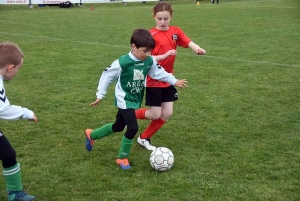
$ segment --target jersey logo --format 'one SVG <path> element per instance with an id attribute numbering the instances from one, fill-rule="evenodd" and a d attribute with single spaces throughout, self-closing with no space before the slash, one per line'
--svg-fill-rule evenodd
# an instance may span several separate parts
<path id="1" fill-rule="evenodd" d="M 4 88 L 2 88 L 2 90 L 0 92 L 0 99 L 3 103 L 4 102 L 6 101 L 6 97 Z"/>
<path id="2" fill-rule="evenodd" d="M 176 44 L 178 39 L 178 38 L 177 34 L 173 34 L 172 39 Z"/>
<path id="3" fill-rule="evenodd" d="M 143 70 L 138 70 L 134 69 L 134 73 L 133 80 L 145 80 L 143 73 Z"/>

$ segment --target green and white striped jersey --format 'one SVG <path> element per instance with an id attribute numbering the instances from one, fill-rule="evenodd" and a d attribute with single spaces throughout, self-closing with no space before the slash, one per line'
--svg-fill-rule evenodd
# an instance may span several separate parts
<path id="1" fill-rule="evenodd" d="M 103 99 L 106 93 L 109 86 L 113 81 L 117 79 L 117 82 L 115 88 L 115 104 L 118 108 L 123 109 L 130 109 L 128 108 L 138 109 L 141 105 L 143 99 L 144 93 L 146 76 L 148 75 L 157 80 L 167 82 L 174 86 L 177 80 L 171 73 L 167 73 L 157 62 L 152 56 L 147 57 L 146 60 L 140 60 L 135 57 L 130 51 L 128 54 L 122 56 L 105 69 L 100 78 L 98 87 L 98 91 L 96 94 L 97 98 Z"/>

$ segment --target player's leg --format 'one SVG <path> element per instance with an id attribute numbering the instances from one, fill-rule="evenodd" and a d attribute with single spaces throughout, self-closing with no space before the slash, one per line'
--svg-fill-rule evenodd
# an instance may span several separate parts
<path id="1" fill-rule="evenodd" d="M 160 118 L 164 121 L 166 121 L 171 118 L 171 117 L 173 114 L 173 107 L 174 103 L 172 102 L 163 102 L 161 108 L 161 114 Z"/>
<path id="2" fill-rule="evenodd" d="M 146 117 L 149 111 L 149 116 L 153 114 L 155 115 L 155 118 L 151 118 L 153 119 L 150 123 L 149 125 L 138 138 L 137 140 L 138 144 L 139 144 L 149 150 L 155 150 L 156 148 L 156 147 L 152 145 L 150 140 L 151 134 L 152 133 L 151 128 L 153 128 L 153 124 L 158 121 L 159 123 L 160 121 L 159 114 L 161 114 L 161 107 L 151 106 L 150 107 L 146 112 Z M 147 119 L 152 119 L 148 117 Z M 152 115 L 151 117 L 153 117 Z"/>
<path id="3" fill-rule="evenodd" d="M 144 138 L 149 140 L 150 143 L 150 138 L 161 128 L 172 115 L 173 113 L 173 102 L 177 100 L 178 100 L 178 94 L 176 88 L 172 86 L 164 88 L 161 89 L 161 114 L 160 118 L 156 119 L 157 120 L 152 120 L 150 124 L 146 129 L 141 135 L 141 138 Z M 149 150 L 153 150 L 154 149 L 150 149 L 146 148 Z"/>
<path id="4" fill-rule="evenodd" d="M 146 88 L 146 105 L 151 107 L 146 111 L 144 116 L 149 117 L 146 119 L 152 119 L 152 120 L 149 125 L 143 133 L 139 136 L 137 140 L 138 144 L 139 144 L 149 150 L 153 150 L 157 148 L 150 143 L 151 128 L 153 127 L 153 122 L 157 122 L 155 121 L 158 120 L 161 115 L 161 102 L 162 88 L 158 88 L 152 87 L 154 88 Z"/>
<path id="5" fill-rule="evenodd" d="M 7 139 L 1 131 L 0 132 L 0 159 L 2 162 L 3 169 L 3 173 L 6 184 L 6 188 L 8 192 L 8 200 L 19 200 L 30 201 L 35 199 L 35 197 L 30 195 L 27 195 L 24 191 L 23 193 L 23 188 L 21 176 L 20 165 L 16 160 L 16 153 L 15 151 Z"/>
<path id="6" fill-rule="evenodd" d="M 150 106 L 150 108 L 139 108 L 139 109 L 135 111 L 136 117 L 138 119 L 142 119 L 153 120 L 158 119 L 161 115 L 161 88 L 153 87 L 147 87 L 146 90 L 146 106 Z"/>
<path id="7" fill-rule="evenodd" d="M 94 143 L 96 139 L 99 139 L 109 135 L 113 133 L 114 132 L 112 128 L 113 123 L 108 123 L 110 124 L 103 125 L 103 126 L 99 128 L 94 130 L 90 129 L 86 129 L 85 133 L 86 135 L 86 148 L 88 151 L 92 151 L 92 148 Z"/>
<path id="8" fill-rule="evenodd" d="M 132 143 L 133 139 L 138 131 L 138 125 L 137 120 L 135 114 L 135 110 L 133 109 L 121 109 L 119 110 L 122 118 L 122 122 L 124 122 L 127 127 L 127 129 L 123 137 L 122 136 L 121 146 L 119 150 L 118 157 L 116 161 L 117 164 L 123 169 L 130 169 L 131 167 L 129 163 L 128 159 L 132 145 Z"/>
<path id="9" fill-rule="evenodd" d="M 120 132 L 124 130 L 125 126 L 125 124 L 123 121 L 119 110 L 117 114 L 115 123 L 110 123 L 106 124 L 99 128 L 94 130 L 88 129 L 86 129 L 86 148 L 88 151 L 92 151 L 92 147 L 94 143 L 95 140 L 100 139 L 109 135 L 116 132 Z"/>
<path id="10" fill-rule="evenodd" d="M 161 106 L 161 114 L 160 118 L 156 119 L 157 120 L 152 120 L 150 124 L 146 129 L 141 135 L 141 137 L 144 137 L 150 141 L 151 137 L 159 130 L 160 130 L 162 126 L 166 123 L 168 119 L 172 116 L 173 112 L 173 102 L 163 102 Z"/>
<path id="11" fill-rule="evenodd" d="M 178 93 L 177 89 L 173 86 L 169 86 L 171 87 L 164 88 L 162 92 L 162 101 L 161 105 L 162 111 L 161 109 L 161 114 L 160 118 L 164 121 L 167 121 L 173 114 L 173 103 L 178 100 Z"/>
<path id="12" fill-rule="evenodd" d="M 172 115 L 173 113 L 173 102 L 163 102 L 161 106 L 161 114 L 160 118 L 156 119 L 157 120 L 152 120 L 148 127 L 147 127 L 141 135 L 140 138 L 145 139 L 150 143 L 150 149 L 145 146 L 148 150 L 153 150 L 155 149 L 153 145 L 150 142 L 151 137 L 159 130 L 161 129 L 161 128 Z"/>

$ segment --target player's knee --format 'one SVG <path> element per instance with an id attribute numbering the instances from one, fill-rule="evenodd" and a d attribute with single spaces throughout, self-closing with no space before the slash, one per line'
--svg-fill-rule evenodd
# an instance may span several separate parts
<path id="1" fill-rule="evenodd" d="M 127 126 L 127 130 L 125 134 L 125 137 L 128 139 L 133 139 L 138 131 L 138 125 L 130 125 L 132 126 Z"/>
<path id="2" fill-rule="evenodd" d="M 173 111 L 169 111 L 171 112 L 167 113 L 168 120 L 173 114 Z"/>
<path id="3" fill-rule="evenodd" d="M 159 119 L 161 115 L 161 111 L 156 110 L 152 110 L 150 113 L 151 118 L 149 119 L 154 120 L 155 120 Z"/>
<path id="4" fill-rule="evenodd" d="M 152 107 L 148 110 L 146 111 L 149 113 L 146 113 L 146 118 L 151 120 L 155 120 L 160 118 L 161 114 L 161 108 L 159 107 L 160 108 L 156 107 L 153 107 L 152 109 Z"/>
<path id="5" fill-rule="evenodd" d="M 125 129 L 117 128 L 119 129 L 112 130 L 115 132 L 121 132 Z"/>
<path id="6" fill-rule="evenodd" d="M 173 111 L 167 111 L 163 113 L 162 112 L 161 118 L 165 120 L 169 120 L 167 119 L 171 118 L 172 114 L 173 116 Z"/>
<path id="7" fill-rule="evenodd" d="M 112 126 L 112 130 L 115 132 L 122 132 L 123 131 L 125 127 L 121 126 L 123 127 L 119 126 L 118 126 L 114 124 Z"/>
<path id="8" fill-rule="evenodd" d="M 154 113 L 152 116 L 152 120 L 156 120 L 160 118 L 161 114 L 162 113 Z"/>
<path id="9" fill-rule="evenodd" d="M 132 125 L 127 127 L 127 132 L 133 133 L 137 133 L 138 131 L 138 125 Z"/>

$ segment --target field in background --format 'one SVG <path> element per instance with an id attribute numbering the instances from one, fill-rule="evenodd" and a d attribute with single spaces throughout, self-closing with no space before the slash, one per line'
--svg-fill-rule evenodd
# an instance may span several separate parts
<path id="1" fill-rule="evenodd" d="M 126 6 L 119 4 L 88 4 L 70 9 L 51 7 L 29 9 L 25 6 L 8 6 L 0 5 L 0 41 L 12 41 L 19 44 L 25 55 L 24 66 L 10 83 L 5 83 L 6 91 L 11 104 L 21 105 L 34 110 L 39 120 L 38 124 L 25 121 L 10 122 L 1 120 L 1 129 L 9 139 L 17 152 L 18 160 L 21 164 L 24 187 L 27 192 L 37 196 L 37 201 L 128 201 L 156 201 L 160 200 L 175 201 L 214 200 L 218 201 L 247 200 L 300 200 L 300 150 L 299 146 L 300 142 L 300 59 L 299 40 L 300 23 L 299 4 L 292 0 L 255 0 L 233 1 L 220 1 L 220 5 L 213 5 L 208 1 L 204 1 L 198 6 L 193 1 L 171 1 L 174 11 L 172 25 L 179 25 L 192 40 L 207 50 L 207 56 L 197 56 L 189 49 L 178 48 L 178 53 L 175 70 L 176 77 L 189 79 L 189 88 L 183 90 L 179 89 L 179 99 L 175 104 L 174 115 L 152 140 L 153 145 L 170 147 L 175 156 L 175 165 L 169 172 L 157 173 L 152 170 L 149 161 L 150 152 L 133 143 L 130 158 L 132 169 L 128 171 L 121 170 L 115 163 L 123 133 L 117 133 L 95 142 L 93 151 L 89 154 L 85 149 L 84 129 L 89 128 L 96 128 L 113 121 L 117 110 L 113 104 L 113 86 L 111 86 L 105 99 L 95 109 L 87 106 L 94 100 L 99 77 L 106 66 L 123 54 L 129 51 L 129 41 L 132 31 L 136 28 L 150 28 L 156 25 L 150 13 L 154 3 L 130 3 Z M 5 200 L 4 180 L 0 178 L 0 201 Z M 148 121 L 140 121 L 140 132 L 147 127 Z"/>

